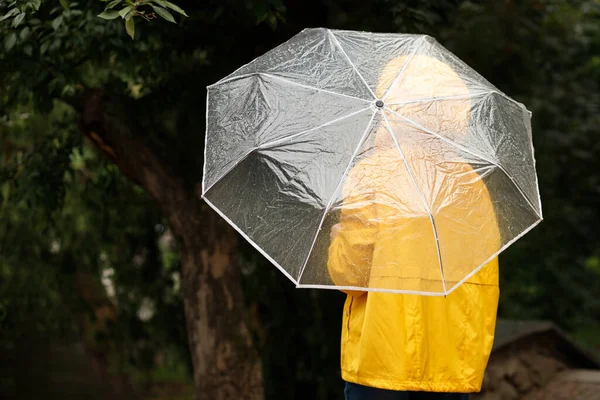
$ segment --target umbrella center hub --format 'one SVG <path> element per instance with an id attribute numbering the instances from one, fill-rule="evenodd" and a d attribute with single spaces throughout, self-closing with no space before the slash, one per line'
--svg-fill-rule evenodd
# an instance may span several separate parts
<path id="1" fill-rule="evenodd" d="M 375 104 L 378 108 L 383 108 L 384 106 L 384 102 L 381 100 L 377 100 Z"/>

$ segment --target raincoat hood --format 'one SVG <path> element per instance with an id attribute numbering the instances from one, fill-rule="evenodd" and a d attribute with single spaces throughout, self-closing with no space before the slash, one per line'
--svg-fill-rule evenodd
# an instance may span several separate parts
<path id="1" fill-rule="evenodd" d="M 408 56 L 396 57 L 389 62 L 382 71 L 374 94 L 384 103 L 385 114 L 388 119 L 396 119 L 398 114 L 416 122 L 426 122 L 421 120 L 423 113 L 423 99 L 444 99 L 444 109 L 425 123 L 437 132 L 447 132 L 451 130 L 453 139 L 460 142 L 464 141 L 467 131 L 471 109 L 470 92 L 464 80 L 447 64 L 431 56 L 425 55 Z M 392 147 L 393 142 L 383 119 L 381 125 L 377 131 L 375 147 L 382 149 Z M 410 83 L 404 82 L 402 76 L 411 76 Z"/>

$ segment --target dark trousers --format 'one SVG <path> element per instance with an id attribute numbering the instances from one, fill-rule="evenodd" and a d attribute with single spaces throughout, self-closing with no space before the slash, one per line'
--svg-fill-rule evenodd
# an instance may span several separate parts
<path id="1" fill-rule="evenodd" d="M 348 400 L 468 400 L 468 395 L 459 393 L 444 393 L 422 392 L 394 391 L 368 387 L 346 382 L 345 393 L 345 399 Z"/>

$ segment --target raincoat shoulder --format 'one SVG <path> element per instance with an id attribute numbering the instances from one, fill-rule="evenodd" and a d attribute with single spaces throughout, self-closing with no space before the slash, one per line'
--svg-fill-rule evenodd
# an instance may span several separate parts
<path id="1" fill-rule="evenodd" d="M 392 390 L 447 392 L 476 392 L 480 390 L 484 372 L 492 347 L 499 293 L 498 282 L 498 259 L 494 258 L 446 297 L 424 296 L 350 290 L 344 307 L 341 361 L 343 380 L 358 384 Z M 373 178 L 372 165 L 363 162 L 349 175 L 345 191 L 350 207 L 342 207 L 340 218 L 343 228 L 331 244 L 328 263 L 329 273 L 336 284 L 348 287 L 360 286 L 367 287 L 372 276 L 370 270 L 398 256 L 395 246 L 378 247 L 383 234 L 376 216 L 383 211 L 373 197 L 381 186 L 369 178 Z M 474 220 L 493 213 L 493 205 L 483 182 L 479 186 L 480 196 L 465 195 L 463 203 L 468 208 L 470 199 L 478 199 L 478 212 L 469 214 Z M 484 228 L 479 234 L 488 236 L 491 240 L 485 241 L 491 250 L 498 245 L 499 233 L 495 224 L 483 224 Z M 465 257 L 463 248 L 450 249 L 454 258 Z M 404 256 L 418 258 L 419 254 L 403 252 Z M 369 182 L 369 191 L 361 186 Z"/>

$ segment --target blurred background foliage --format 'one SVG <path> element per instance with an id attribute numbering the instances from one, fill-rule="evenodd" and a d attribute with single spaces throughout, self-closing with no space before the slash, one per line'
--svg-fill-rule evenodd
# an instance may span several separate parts
<path id="1" fill-rule="evenodd" d="M 600 172 L 600 0 L 513 0 L 491 1 L 441 0 L 314 0 L 176 1 L 190 18 L 176 17 L 178 24 L 138 18 L 134 42 L 126 33 L 123 21 L 98 18 L 108 4 L 96 0 L 0 2 L 0 15 L 12 14 L 0 22 L 0 356 L 0 379 L 0 394 L 32 389 L 30 379 L 45 380 L 47 373 L 19 375 L 17 366 L 33 359 L 42 371 L 68 349 L 90 358 L 99 377 L 97 396 L 107 395 L 106 380 L 137 395 L 143 391 L 167 398 L 190 398 L 191 361 L 188 353 L 178 257 L 175 241 L 159 210 L 143 191 L 130 181 L 80 134 L 72 99 L 81 87 L 98 87 L 140 101 L 135 118 L 147 122 L 149 138 L 163 145 L 164 156 L 179 160 L 181 174 L 194 183 L 201 177 L 205 87 L 308 26 L 430 34 L 506 93 L 525 104 L 533 113 L 533 130 L 545 221 L 501 255 L 501 318 L 553 320 L 593 351 L 600 352 Z M 245 243 L 239 250 L 248 309 L 260 317 L 254 333 L 263 362 L 266 398 L 342 398 L 342 384 L 339 377 L 339 334 L 343 296 L 336 292 L 298 290 Z M 160 389 L 156 382 L 180 388 Z M 77 365 L 71 354 L 65 364 Z M 149 129 L 155 122 L 161 129 Z"/>

